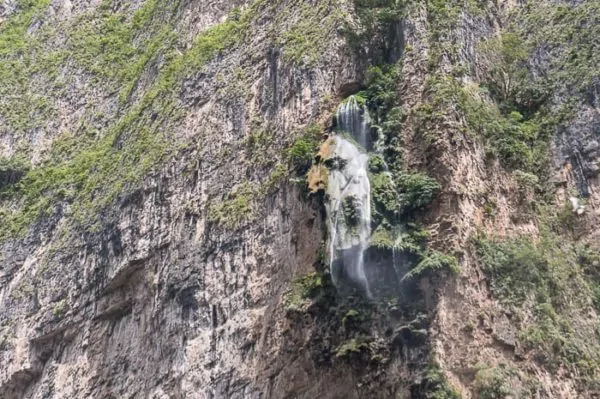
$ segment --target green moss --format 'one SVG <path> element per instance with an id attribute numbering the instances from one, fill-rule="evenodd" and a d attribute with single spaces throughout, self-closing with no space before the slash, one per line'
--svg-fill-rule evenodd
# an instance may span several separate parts
<path id="1" fill-rule="evenodd" d="M 314 67 L 329 48 L 329 43 L 331 43 L 331 37 L 336 34 L 336 28 L 339 27 L 344 19 L 344 16 L 337 7 L 329 7 L 328 5 L 319 3 L 315 4 L 311 4 L 305 3 L 297 10 L 298 16 L 295 23 L 280 36 L 277 40 L 282 49 L 282 57 L 285 61 L 308 67 Z"/>
<path id="2" fill-rule="evenodd" d="M 52 313 L 55 318 L 57 318 L 63 315 L 68 309 L 68 304 L 66 299 L 62 299 L 54 305 L 53 310 L 52 308 Z"/>
<path id="3" fill-rule="evenodd" d="M 56 142 L 48 159 L 40 166 L 30 171 L 11 191 L 7 209 L 3 209 L 4 222 L 0 228 L 0 239 L 25 232 L 28 226 L 38 218 L 52 213 L 54 205 L 66 200 L 72 203 L 70 216 L 85 227 L 92 228 L 97 225 L 99 210 L 104 208 L 124 192 L 139 184 L 142 178 L 153 168 L 176 151 L 179 144 L 173 142 L 171 133 L 181 115 L 179 103 L 180 82 L 228 47 L 232 46 L 243 38 L 251 20 L 262 3 L 257 1 L 235 20 L 228 20 L 204 31 L 195 39 L 190 49 L 182 53 L 173 51 L 163 54 L 163 61 L 153 81 L 137 102 L 127 104 L 122 110 L 121 116 L 100 132 L 90 125 L 83 124 L 77 135 L 66 134 Z M 106 34 L 101 38 L 89 38 L 95 40 L 89 52 L 108 50 L 97 59 L 86 59 L 93 64 L 83 66 L 102 77 L 102 71 L 95 68 L 96 63 L 110 69 L 118 69 L 121 62 L 125 63 L 133 50 L 120 42 L 137 36 L 152 21 L 160 15 L 157 10 L 168 11 L 151 0 L 127 22 L 121 23 L 124 16 L 114 14 L 103 6 L 97 11 L 103 13 L 100 23 L 90 25 Z M 163 37 L 160 32 L 151 30 L 147 32 L 155 41 L 142 39 L 140 48 L 136 48 L 134 58 L 140 60 L 153 58 L 162 51 L 162 47 L 153 45 Z M 142 68 L 137 61 L 133 61 L 135 72 L 119 72 L 115 75 L 118 82 L 135 81 Z M 86 46 L 86 38 L 82 38 L 81 46 Z M 80 44 L 70 43 L 76 48 Z"/>
<path id="4" fill-rule="evenodd" d="M 267 164 L 273 160 L 269 153 L 269 148 L 273 145 L 275 134 L 269 127 L 259 126 L 255 126 L 245 139 L 244 143 L 248 160 L 254 167 Z"/>
<path id="5" fill-rule="evenodd" d="M 394 234 L 390 229 L 380 225 L 372 233 L 370 239 L 370 246 L 380 249 L 389 250 L 396 250 L 399 246 L 399 238 L 397 234 Z"/>
<path id="6" fill-rule="evenodd" d="M 295 280 L 292 284 L 291 290 L 284 296 L 284 305 L 287 311 L 292 311 L 303 312 L 309 307 L 312 302 L 312 300 L 325 286 L 325 282 L 323 276 L 317 272 L 313 272 Z"/>
<path id="7" fill-rule="evenodd" d="M 126 101 L 149 62 L 155 61 L 160 54 L 165 54 L 173 44 L 176 38 L 173 16 L 175 12 L 176 3 L 148 0 L 130 17 L 127 12 L 114 12 L 115 6 L 112 0 L 105 0 L 94 13 L 85 14 L 78 18 L 74 24 L 67 43 L 67 49 L 79 66 L 91 74 L 96 81 L 116 87 L 121 87 L 120 94 L 121 101 Z"/>
<path id="8" fill-rule="evenodd" d="M 288 169 L 282 164 L 277 164 L 268 176 L 266 180 L 260 187 L 260 193 L 263 195 L 269 195 L 275 192 L 289 174 Z"/>
<path id="9" fill-rule="evenodd" d="M 0 111 L 6 128 L 14 132 L 19 132 L 44 126 L 46 120 L 52 116 L 56 109 L 50 95 L 55 89 L 58 84 L 57 80 L 58 66 L 64 59 L 64 55 L 59 50 L 44 48 L 40 37 L 53 32 L 53 27 L 40 24 L 34 29 L 29 29 L 43 14 L 49 6 L 50 1 L 42 0 L 19 0 L 16 5 L 16 9 L 0 28 Z"/>
<path id="10" fill-rule="evenodd" d="M 351 330 L 354 326 L 358 325 L 365 320 L 364 315 L 359 311 L 355 309 L 350 309 L 342 316 L 342 324 L 346 330 Z"/>
<path id="11" fill-rule="evenodd" d="M 253 212 L 253 204 L 256 193 L 256 188 L 247 182 L 234 187 L 230 194 L 220 202 L 216 202 L 210 205 L 208 211 L 208 217 L 209 221 L 217 223 L 227 228 L 234 228 L 238 227 L 243 223 L 251 219 Z"/>
<path id="12" fill-rule="evenodd" d="M 0 56 L 4 56 L 11 55 L 22 52 L 27 49 L 29 33 L 27 31 L 35 19 L 39 17 L 50 4 L 51 0 L 18 0 L 16 3 L 16 9 L 13 15 L 7 21 L 3 22 L 0 35 Z"/>
<path id="13" fill-rule="evenodd" d="M 370 246 L 390 251 L 395 251 L 399 253 L 403 252 L 415 256 L 418 260 L 420 256 L 425 253 L 428 236 L 427 232 L 412 224 L 405 226 L 397 226 L 391 227 L 381 223 L 371 235 Z"/>

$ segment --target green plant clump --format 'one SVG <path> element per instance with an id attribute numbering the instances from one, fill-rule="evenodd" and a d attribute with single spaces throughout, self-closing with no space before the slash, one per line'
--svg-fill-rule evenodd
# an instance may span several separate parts
<path id="1" fill-rule="evenodd" d="M 209 207 L 208 214 L 209 220 L 227 228 L 234 228 L 238 227 L 244 222 L 250 220 L 253 214 L 253 202 L 257 194 L 254 186 L 248 183 L 236 185 L 227 198 L 220 202 L 215 202 Z"/>
<path id="2" fill-rule="evenodd" d="M 292 311 L 303 312 L 310 306 L 312 298 L 316 297 L 319 292 L 325 287 L 325 282 L 323 276 L 317 272 L 313 272 L 295 280 L 292 284 L 291 290 L 286 295 L 284 299 L 284 305 L 287 311 Z"/>
<path id="3" fill-rule="evenodd" d="M 321 133 L 321 128 L 315 124 L 311 124 L 305 128 L 301 136 L 296 139 L 288 150 L 288 157 L 296 174 L 299 176 L 304 176 L 311 167 L 320 143 Z"/>
<path id="4" fill-rule="evenodd" d="M 364 338 L 352 338 L 341 345 L 337 348 L 335 353 L 336 357 L 341 358 L 348 358 L 353 355 L 359 354 L 371 350 L 368 341 Z"/>
<path id="5" fill-rule="evenodd" d="M 507 397 L 517 397 L 515 390 L 512 386 L 510 379 L 515 375 L 513 370 L 502 368 L 482 368 L 477 373 L 475 377 L 474 387 L 480 399 L 503 399 Z"/>
<path id="6" fill-rule="evenodd" d="M 442 270 L 448 270 L 455 274 L 459 274 L 459 268 L 457 259 L 453 256 L 445 254 L 436 250 L 428 249 L 421 253 L 421 259 L 416 266 L 404 275 L 403 280 L 424 276 L 428 273 L 436 272 Z"/>
<path id="7" fill-rule="evenodd" d="M 440 367 L 436 363 L 428 366 L 422 379 L 413 389 L 418 392 L 419 396 L 428 399 L 460 399 L 461 397 L 457 390 L 452 387 L 448 382 Z"/>
<path id="8" fill-rule="evenodd" d="M 490 282 L 492 292 L 495 298 L 515 312 L 519 331 L 519 337 L 525 348 L 538 354 L 538 359 L 552 368 L 557 369 L 562 366 L 580 374 L 582 383 L 590 383 L 598 379 L 600 368 L 600 346 L 597 342 L 595 321 L 588 316 L 595 299 L 596 283 L 586 275 L 587 265 L 585 260 L 589 252 L 576 248 L 565 242 L 558 242 L 553 234 L 545 232 L 538 243 L 533 243 L 529 237 L 519 237 L 504 241 L 492 241 L 482 238 L 476 240 L 477 251 Z M 528 313 L 534 317 L 521 325 L 518 321 Z"/>
<path id="9" fill-rule="evenodd" d="M 436 180 L 421 173 L 414 173 L 410 174 L 406 173 L 400 176 L 397 182 L 404 213 L 421 209 L 427 205 L 433 200 L 440 190 L 441 186 Z"/>
<path id="10" fill-rule="evenodd" d="M 319 61 L 322 55 L 326 53 L 330 37 L 334 34 L 344 19 L 344 15 L 338 10 L 325 4 L 310 4 L 306 3 L 301 6 L 298 18 L 294 25 L 288 29 L 279 37 L 278 42 L 282 47 L 282 57 L 285 61 L 294 63 L 301 66 L 308 67 L 314 67 Z"/>

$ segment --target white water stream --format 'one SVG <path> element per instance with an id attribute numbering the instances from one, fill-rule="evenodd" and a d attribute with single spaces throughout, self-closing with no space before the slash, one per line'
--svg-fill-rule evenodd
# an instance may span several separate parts
<path id="1" fill-rule="evenodd" d="M 335 160 L 336 166 L 332 167 L 329 173 L 327 188 L 327 195 L 328 201 L 326 206 L 328 215 L 330 232 L 330 257 L 333 280 L 335 284 L 339 284 L 339 276 L 342 275 L 364 288 L 369 297 L 371 294 L 365 271 L 365 252 L 369 244 L 371 233 L 371 213 L 370 200 L 371 192 L 368 174 L 368 156 L 365 149 L 369 147 L 370 133 L 370 118 L 366 107 L 360 105 L 354 97 L 350 97 L 339 109 L 337 114 L 338 128 L 352 137 L 360 146 L 339 135 L 334 135 L 329 159 Z"/>

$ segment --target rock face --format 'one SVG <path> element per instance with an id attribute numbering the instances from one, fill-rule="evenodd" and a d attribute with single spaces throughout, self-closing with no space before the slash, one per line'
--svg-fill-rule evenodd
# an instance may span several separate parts
<path id="1" fill-rule="evenodd" d="M 29 0 L 0 3 L 0 398 L 321 398 L 592 397 L 599 392 L 600 354 L 596 329 L 600 280 L 598 169 L 600 132 L 597 5 L 593 1 L 531 4 L 483 2 L 255 1 L 107 1 Z M 329 269 L 325 199 L 328 164 L 317 148 L 331 138 L 335 113 L 345 97 L 355 94 L 362 98 L 383 138 L 362 168 L 371 201 L 359 252 L 399 281 L 375 299 L 334 286 Z M 570 197 L 586 203 L 580 215 L 570 212 Z M 581 56 L 570 78 L 557 65 L 573 66 L 574 54 Z M 365 273 L 383 286 L 389 278 L 372 270 Z M 309 195 L 305 174 L 320 181 Z M 525 235 L 531 242 L 509 241 Z"/>

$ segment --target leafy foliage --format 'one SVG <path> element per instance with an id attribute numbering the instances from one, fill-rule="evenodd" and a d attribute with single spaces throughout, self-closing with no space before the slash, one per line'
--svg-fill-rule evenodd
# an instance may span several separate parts
<path id="1" fill-rule="evenodd" d="M 353 338 L 340 345 L 336 350 L 336 357 L 341 358 L 346 358 L 354 354 L 358 354 L 364 351 L 369 351 L 369 346 L 368 341 L 363 338 Z"/>
<path id="2" fill-rule="evenodd" d="M 235 187 L 228 196 L 227 198 L 220 202 L 213 203 L 209 208 L 209 220 L 215 222 L 228 228 L 233 228 L 238 227 L 244 222 L 251 218 L 253 211 L 253 201 L 256 195 L 256 189 L 250 183 L 245 183 Z"/>
<path id="3" fill-rule="evenodd" d="M 459 271 L 457 259 L 454 257 L 429 248 L 422 255 L 420 262 L 413 268 L 403 276 L 403 280 L 421 277 L 429 273 L 436 272 L 442 270 L 449 270 L 453 273 L 458 274 Z"/>
<path id="4" fill-rule="evenodd" d="M 517 394 L 510 384 L 510 378 L 513 377 L 514 371 L 506 368 L 502 368 L 483 368 L 478 371 L 475 377 L 474 387 L 480 399 L 502 399 L 508 397 L 516 397 Z"/>
<path id="5" fill-rule="evenodd" d="M 313 124 L 304 129 L 303 134 L 295 140 L 288 152 L 288 156 L 297 175 L 302 176 L 306 174 L 310 168 L 320 143 L 321 130 L 319 126 Z"/>
<path id="6" fill-rule="evenodd" d="M 292 284 L 292 288 L 286 295 L 284 299 L 284 305 L 287 311 L 304 311 L 310 304 L 312 299 L 323 289 L 324 289 L 326 284 L 322 275 L 317 272 L 313 272 L 295 280 Z"/>
<path id="7" fill-rule="evenodd" d="M 567 242 L 559 242 L 551 234 L 545 233 L 539 243 L 533 243 L 528 237 L 521 237 L 499 242 L 495 242 L 480 238 L 476 243 L 484 269 L 490 280 L 493 295 L 502 303 L 514 309 L 521 315 L 517 320 L 530 313 L 534 317 L 520 326 L 520 338 L 526 348 L 537 353 L 540 360 L 555 368 L 562 366 L 582 374 L 582 382 L 591 382 L 598 378 L 600 367 L 600 346 L 595 339 L 596 327 L 588 319 L 588 311 L 594 300 L 595 284 L 591 281 L 587 281 L 581 261 L 590 255 L 577 255 L 581 250 L 570 246 Z"/>
<path id="8" fill-rule="evenodd" d="M 527 70 L 525 66 L 525 61 L 529 55 L 530 51 L 526 48 L 525 41 L 515 33 L 507 32 L 500 36 L 491 38 L 481 44 L 481 49 L 480 53 L 486 65 L 485 72 L 485 79 L 492 94 L 503 102 L 508 102 L 517 97 L 521 84 L 525 79 L 527 75 Z"/>
<path id="9" fill-rule="evenodd" d="M 410 174 L 406 173 L 400 176 L 397 183 L 401 198 L 401 202 L 403 207 L 404 213 L 421 209 L 430 203 L 441 189 L 440 185 L 436 180 L 421 173 L 414 173 Z"/>
<path id="10" fill-rule="evenodd" d="M 396 90 L 396 86 L 399 76 L 399 72 L 395 65 L 389 65 L 385 64 L 381 66 L 373 66 L 368 68 L 365 79 L 365 89 L 363 93 L 366 99 L 367 104 L 370 109 L 375 111 L 379 120 L 384 120 L 388 114 L 398 102 Z"/>
<path id="11" fill-rule="evenodd" d="M 400 199 L 395 183 L 392 177 L 389 173 L 373 173 L 370 175 L 371 191 L 371 200 L 372 206 L 371 208 L 373 224 L 377 225 L 383 222 L 391 223 L 396 221 L 401 208 Z"/>
<path id="12" fill-rule="evenodd" d="M 439 365 L 434 363 L 429 365 L 425 371 L 423 378 L 419 385 L 413 387 L 412 392 L 414 397 L 420 397 L 428 399 L 459 399 L 460 397 L 459 393 L 449 384 Z"/>

